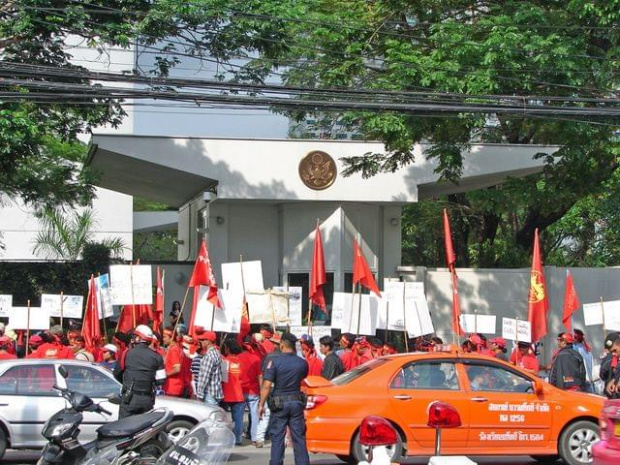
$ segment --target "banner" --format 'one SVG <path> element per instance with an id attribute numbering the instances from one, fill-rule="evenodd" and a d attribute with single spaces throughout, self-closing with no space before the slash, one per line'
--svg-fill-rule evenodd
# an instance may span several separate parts
<path id="1" fill-rule="evenodd" d="M 30 329 L 30 331 L 37 330 L 48 330 L 50 327 L 50 316 L 49 311 L 38 307 L 30 307 L 30 317 L 28 320 L 28 307 L 12 307 L 9 317 L 9 325 L 13 330 L 18 329 L 23 330 Z"/>
<path id="2" fill-rule="evenodd" d="M 421 282 L 405 282 L 405 306 L 406 318 L 405 320 L 407 333 L 411 337 L 415 337 L 434 333 L 435 331 L 430 312 L 424 291 L 424 284 Z"/>
<path id="3" fill-rule="evenodd" d="M 377 325 L 377 328 L 398 331 L 405 331 L 405 282 L 384 280 L 384 289 L 380 303 Z"/>
<path id="4" fill-rule="evenodd" d="M 244 299 L 244 288 L 246 293 L 251 291 L 258 292 L 264 292 L 264 287 L 261 261 L 249 261 L 247 262 L 240 262 L 224 263 L 221 265 L 222 277 L 222 284 L 221 289 L 226 290 L 229 295 L 229 302 L 227 302 L 228 307 L 233 307 L 238 308 L 241 312 Z M 252 321 L 252 311 L 250 308 L 250 321 Z"/>
<path id="5" fill-rule="evenodd" d="M 112 301 L 112 305 L 153 305 L 153 299 L 152 269 L 151 265 L 112 265 L 110 268 L 110 274 Z"/>
<path id="6" fill-rule="evenodd" d="M 97 287 L 97 305 L 100 319 L 111 317 L 117 315 L 115 309 L 112 303 L 112 298 L 109 274 L 103 274 L 94 279 Z"/>
<path id="7" fill-rule="evenodd" d="M 200 291 L 199 292 L 195 317 L 193 325 L 202 327 L 208 330 L 230 333 L 237 333 L 240 331 L 241 317 L 240 305 L 232 305 L 236 298 L 235 295 L 223 289 L 218 289 L 218 295 L 222 308 L 214 308 L 213 304 L 207 300 L 207 295 L 209 291 L 209 286 L 200 286 L 196 289 Z M 227 306 L 231 301 L 231 307 Z M 212 314 L 215 310 L 215 316 Z"/>
<path id="8" fill-rule="evenodd" d="M 349 332 L 354 334 L 375 336 L 376 332 L 379 309 L 379 299 L 374 295 L 365 295 L 334 292 L 332 307 L 332 327 L 340 329 L 343 332 Z M 360 314 L 359 323 L 359 334 L 358 331 L 358 317 Z M 360 297 L 361 299 L 361 309 L 360 306 Z"/>
<path id="9" fill-rule="evenodd" d="M 45 311 L 49 312 L 49 316 L 60 318 L 82 319 L 83 305 L 83 296 L 79 295 L 62 295 L 62 313 L 61 310 L 61 294 L 41 294 L 41 308 Z"/>
<path id="10" fill-rule="evenodd" d="M 255 291 L 246 293 L 246 300 L 248 304 L 248 308 L 251 324 L 261 323 L 274 324 L 288 324 L 289 320 L 289 294 L 286 292 L 282 292 L 274 290 L 268 290 L 266 291 Z"/>
<path id="11" fill-rule="evenodd" d="M 519 342 L 526 342 L 531 343 L 531 326 L 529 321 L 506 318 L 502 318 L 502 338 Z"/>
<path id="12" fill-rule="evenodd" d="M 496 315 L 491 315 L 465 314 L 461 313 L 460 318 L 461 326 L 466 333 L 493 334 L 496 334 Z"/>
<path id="13" fill-rule="evenodd" d="M 317 354 L 320 354 L 319 346 L 319 342 L 320 338 L 327 335 L 331 337 L 331 326 L 315 325 L 313 323 L 312 330 L 312 339 L 314 343 Z M 309 331 L 308 326 L 294 325 L 289 327 L 289 331 L 293 334 L 300 338 L 304 335 L 309 335 Z"/>
<path id="14" fill-rule="evenodd" d="M 0 317 L 9 317 L 10 311 L 12 307 L 12 295 L 0 295 Z"/>
<path id="15" fill-rule="evenodd" d="M 615 300 L 613 301 L 608 301 L 584 304 L 583 303 L 584 321 L 586 326 L 603 325 L 605 330 L 614 331 L 620 331 L 620 300 Z"/>
<path id="16" fill-rule="evenodd" d="M 301 326 L 302 322 L 302 287 L 292 286 L 287 289 L 281 286 L 274 286 L 272 289 L 277 292 L 283 292 L 288 293 L 288 317 L 290 326 Z"/>

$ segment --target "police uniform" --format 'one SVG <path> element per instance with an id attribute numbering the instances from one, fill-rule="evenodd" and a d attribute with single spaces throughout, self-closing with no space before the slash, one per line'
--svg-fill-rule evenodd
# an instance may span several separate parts
<path id="1" fill-rule="evenodd" d="M 310 464 L 306 443 L 306 426 L 304 417 L 305 401 L 305 396 L 300 389 L 302 380 L 308 376 L 308 365 L 306 361 L 294 353 L 284 352 L 281 355 L 270 360 L 266 364 L 264 372 L 264 380 L 273 382 L 273 387 L 267 403 L 271 412 L 269 431 L 272 443 L 271 450 L 270 465 L 282 465 L 284 460 L 286 427 L 289 427 L 294 449 L 295 465 L 306 465 Z M 291 334 L 283 334 L 282 339 L 294 343 L 298 340 Z"/>
<path id="2" fill-rule="evenodd" d="M 138 343 L 134 348 L 130 349 L 119 363 L 122 374 L 122 381 L 121 402 L 119 410 L 119 418 L 123 418 L 128 416 L 147 412 L 153 408 L 155 401 L 155 384 L 162 382 L 165 378 L 164 360 L 161 355 L 152 350 L 147 343 Z"/>

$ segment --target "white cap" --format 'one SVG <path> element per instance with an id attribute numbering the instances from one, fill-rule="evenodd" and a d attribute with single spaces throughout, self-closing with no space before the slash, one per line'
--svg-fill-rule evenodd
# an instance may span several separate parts
<path id="1" fill-rule="evenodd" d="M 116 353 L 117 351 L 117 347 L 113 344 L 107 344 L 101 348 L 105 351 L 110 351 L 108 352 Z"/>
<path id="2" fill-rule="evenodd" d="M 152 331 L 148 326 L 144 325 L 139 325 L 133 331 L 134 335 L 145 341 L 150 343 L 153 339 L 154 335 Z"/>

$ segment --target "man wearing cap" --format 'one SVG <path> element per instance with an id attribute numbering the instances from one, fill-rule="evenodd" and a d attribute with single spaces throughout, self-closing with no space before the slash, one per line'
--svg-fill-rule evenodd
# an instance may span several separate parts
<path id="1" fill-rule="evenodd" d="M 559 349 L 552 363 L 549 375 L 549 383 L 563 390 L 578 391 L 585 391 L 586 387 L 586 375 L 584 362 L 582 356 L 573 347 L 574 338 L 572 334 L 565 332 L 559 334 L 557 340 Z"/>
<path id="2" fill-rule="evenodd" d="M 196 388 L 196 397 L 208 404 L 213 405 L 218 405 L 223 398 L 222 379 L 222 360 L 219 352 L 215 345 L 217 337 L 215 332 L 211 331 L 206 331 L 196 337 L 202 345 L 204 354 L 201 360 Z"/>
<path id="3" fill-rule="evenodd" d="M 490 351 L 490 355 L 496 358 L 505 361 L 509 361 L 506 355 L 507 351 L 507 345 L 505 339 L 501 337 L 498 337 L 489 339 Z"/>
<path id="4" fill-rule="evenodd" d="M 163 357 L 149 347 L 154 337 L 152 330 L 147 325 L 138 325 L 133 332 L 133 341 L 134 347 L 128 350 L 118 362 L 114 371 L 115 377 L 122 379 L 121 401 L 119 409 L 119 419 L 136 414 L 145 413 L 153 408 L 155 401 L 155 384 L 162 385 L 166 377 Z"/>
<path id="5" fill-rule="evenodd" d="M 531 343 L 521 341 L 517 343 L 517 349 L 514 354 L 514 360 L 512 360 L 515 364 L 525 371 L 538 376 L 540 368 L 538 360 L 535 354 L 533 353 Z"/>
<path id="6" fill-rule="evenodd" d="M 373 359 L 371 349 L 371 345 L 365 336 L 360 336 L 355 340 L 354 351 L 355 356 L 354 356 L 352 364 L 352 369 L 367 362 Z"/>
<path id="7" fill-rule="evenodd" d="M 102 349 L 102 356 L 103 360 L 99 364 L 104 367 L 111 371 L 113 371 L 116 364 L 116 355 L 118 348 L 113 344 L 106 344 Z"/>
<path id="8" fill-rule="evenodd" d="M 262 416 L 265 410 L 265 404 L 268 403 L 271 414 L 270 431 L 272 442 L 270 460 L 269 465 L 282 465 L 284 458 L 286 429 L 289 427 L 294 449 L 295 465 L 306 465 L 310 464 L 306 443 L 306 426 L 304 416 L 304 411 L 306 400 L 300 389 L 302 381 L 308 374 L 308 366 L 305 360 L 296 355 L 296 336 L 291 333 L 283 333 L 280 344 L 281 355 L 267 361 L 265 369 L 259 405 L 259 415 Z"/>
<path id="9" fill-rule="evenodd" d="M 60 325 L 54 325 L 42 336 L 45 342 L 39 346 L 33 354 L 33 358 L 69 359 L 74 359 L 74 354 L 70 347 L 64 345 L 62 342 L 63 331 Z"/>
<path id="10" fill-rule="evenodd" d="M 12 340 L 8 336 L 2 335 L 0 338 L 0 360 L 12 359 L 16 359 L 18 357 L 13 353 L 11 353 L 12 344 Z"/>

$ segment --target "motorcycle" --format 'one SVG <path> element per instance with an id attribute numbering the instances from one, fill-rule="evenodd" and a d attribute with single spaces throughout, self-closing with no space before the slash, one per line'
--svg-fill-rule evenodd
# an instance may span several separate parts
<path id="1" fill-rule="evenodd" d="M 97 439 L 82 445 L 78 439 L 80 431 L 79 427 L 83 420 L 82 412 L 92 412 L 104 415 L 112 414 L 86 395 L 54 385 L 54 389 L 60 392 L 61 396 L 69 402 L 70 406 L 55 413 L 44 425 L 42 434 L 48 441 L 37 464 L 42 465 L 58 464 L 69 465 L 139 465 L 161 456 L 172 444 L 165 430 L 167 424 L 172 421 L 173 413 L 167 409 L 156 409 L 140 415 L 136 415 L 105 424 L 97 429 Z M 58 370 L 63 377 L 67 377 L 67 370 L 62 365 Z"/>
<path id="2" fill-rule="evenodd" d="M 198 424 L 186 435 L 170 448 L 156 461 L 152 463 L 147 461 L 142 465 L 219 465 L 227 462 L 233 449 L 235 441 L 234 433 L 227 427 L 211 419 L 207 419 Z"/>

